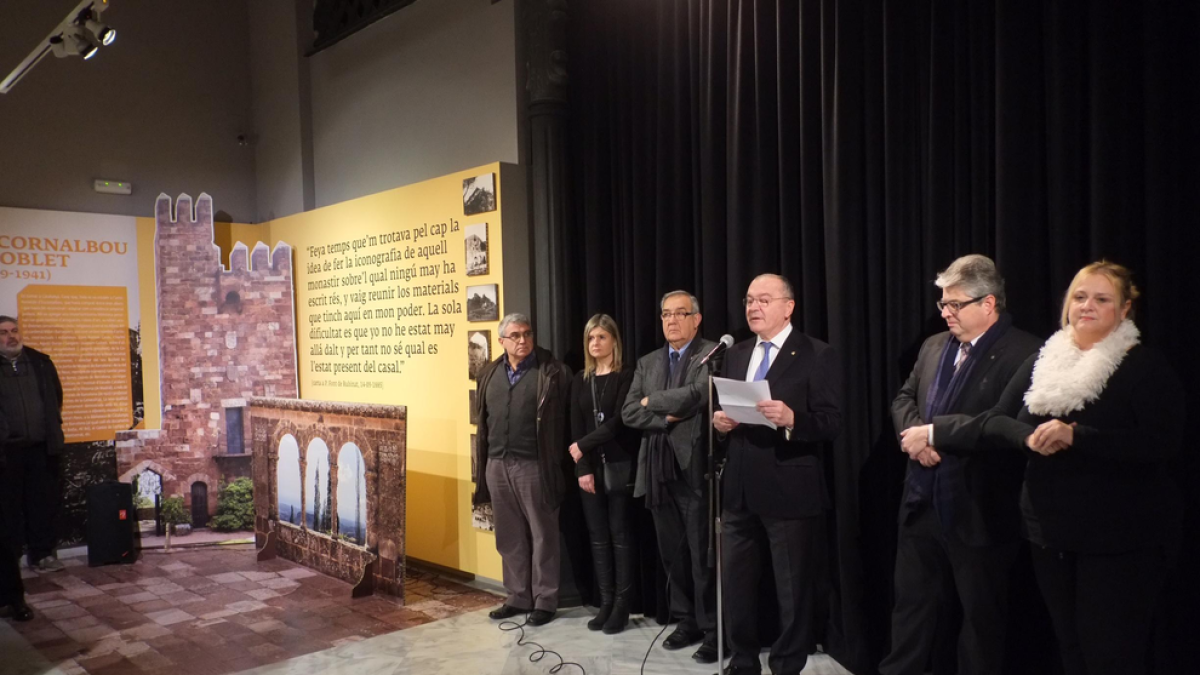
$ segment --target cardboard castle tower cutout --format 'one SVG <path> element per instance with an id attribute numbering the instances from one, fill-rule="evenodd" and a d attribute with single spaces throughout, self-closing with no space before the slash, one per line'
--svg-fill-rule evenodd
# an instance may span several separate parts
<path id="1" fill-rule="evenodd" d="M 171 198 L 161 194 L 156 203 L 155 263 L 163 429 L 120 432 L 117 437 L 117 474 L 126 483 L 148 470 L 159 475 L 163 496 L 182 495 L 192 509 L 194 496 L 205 495 L 208 514 L 215 512 L 218 483 L 251 474 L 249 422 L 243 414 L 247 399 L 253 396 L 297 398 L 298 385 L 291 246 L 281 241 L 272 252 L 260 241 L 251 252 L 241 241 L 231 249 L 229 270 L 222 265 L 220 249 L 214 243 L 212 197 L 203 193 L 195 202 L 186 194 L 178 196 L 173 214 Z"/>

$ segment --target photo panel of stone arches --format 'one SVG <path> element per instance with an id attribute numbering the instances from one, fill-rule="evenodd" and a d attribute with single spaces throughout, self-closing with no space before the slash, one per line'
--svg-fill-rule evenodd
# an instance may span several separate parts
<path id="1" fill-rule="evenodd" d="M 499 321 L 498 288 L 497 284 L 466 286 L 467 304 L 467 317 L 469 322 Z"/>
<path id="2" fill-rule="evenodd" d="M 281 438 L 278 454 L 277 477 L 278 494 L 277 496 L 279 521 L 333 535 L 335 518 L 338 536 L 355 544 L 365 545 L 367 533 L 367 492 L 365 467 L 361 450 L 353 443 L 344 443 L 337 455 L 337 481 L 331 470 L 329 449 L 324 440 L 317 438 L 310 443 L 305 454 L 306 473 L 302 482 L 300 467 L 300 450 L 294 437 L 289 434 Z"/>
<path id="3" fill-rule="evenodd" d="M 463 180 L 463 205 L 464 215 L 474 215 L 489 212 L 496 210 L 495 178 L 493 173 L 488 173 Z"/>
<path id="4" fill-rule="evenodd" d="M 491 331 L 469 331 L 467 349 L 469 376 L 470 380 L 477 380 L 480 373 L 490 360 Z"/>
<path id="5" fill-rule="evenodd" d="M 488 253 L 488 223 L 467 224 L 464 228 L 466 276 L 479 276 L 488 274 L 489 270 Z"/>

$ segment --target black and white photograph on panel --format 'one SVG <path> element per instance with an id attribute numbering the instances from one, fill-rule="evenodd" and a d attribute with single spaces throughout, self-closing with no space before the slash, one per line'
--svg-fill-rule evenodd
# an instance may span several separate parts
<path id="1" fill-rule="evenodd" d="M 475 390 L 471 390 L 469 393 L 469 424 L 478 424 L 477 395 Z"/>
<path id="2" fill-rule="evenodd" d="M 470 434 L 470 441 L 471 473 L 471 480 L 473 484 L 478 484 L 479 480 L 478 471 L 476 452 L 477 452 L 477 438 L 476 434 Z"/>
<path id="3" fill-rule="evenodd" d="M 472 507 L 472 524 L 473 528 L 484 531 L 494 531 L 495 528 L 494 521 L 493 507 L 491 503 L 487 503 Z"/>
<path id="4" fill-rule="evenodd" d="M 490 343 L 491 335 L 490 331 L 469 331 L 467 348 L 468 356 L 469 378 L 476 381 L 480 372 L 490 359 Z"/>
<path id="5" fill-rule="evenodd" d="M 470 178 L 463 179 L 463 202 L 465 215 L 472 215 L 494 211 L 496 207 L 496 198 L 493 172 Z"/>
<path id="6" fill-rule="evenodd" d="M 485 275 L 489 272 L 488 251 L 488 228 L 487 223 L 470 224 L 464 228 L 466 267 L 466 275 L 471 276 L 478 276 Z"/>
<path id="7" fill-rule="evenodd" d="M 499 321 L 498 290 L 498 284 L 488 284 L 486 285 L 470 286 L 466 287 L 467 303 L 467 318 L 469 322 Z"/>

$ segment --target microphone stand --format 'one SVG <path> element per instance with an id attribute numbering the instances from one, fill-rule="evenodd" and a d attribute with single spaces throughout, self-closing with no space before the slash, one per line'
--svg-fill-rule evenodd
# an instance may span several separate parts
<path id="1" fill-rule="evenodd" d="M 723 675 L 725 652 L 724 647 L 723 593 L 722 528 L 720 488 L 720 479 L 723 467 L 718 466 L 713 424 L 714 404 L 713 400 L 714 378 L 713 372 L 717 359 L 712 359 L 707 363 L 708 371 L 708 470 L 706 478 L 709 482 L 709 508 L 710 534 L 708 549 L 708 567 L 715 570 L 717 647 L 718 657 L 718 675 Z"/>

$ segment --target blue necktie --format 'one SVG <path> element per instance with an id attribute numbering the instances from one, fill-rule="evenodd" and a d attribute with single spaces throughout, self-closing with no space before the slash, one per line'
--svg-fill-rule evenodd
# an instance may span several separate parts
<path id="1" fill-rule="evenodd" d="M 754 381 L 760 381 L 765 379 L 770 366 L 770 360 L 769 356 L 771 347 L 773 346 L 771 342 L 763 342 L 761 346 L 763 350 L 763 357 L 759 367 L 754 376 Z"/>
<path id="2" fill-rule="evenodd" d="M 676 351 L 670 351 L 669 374 L 669 379 L 673 381 L 676 370 L 680 357 L 680 353 Z"/>

